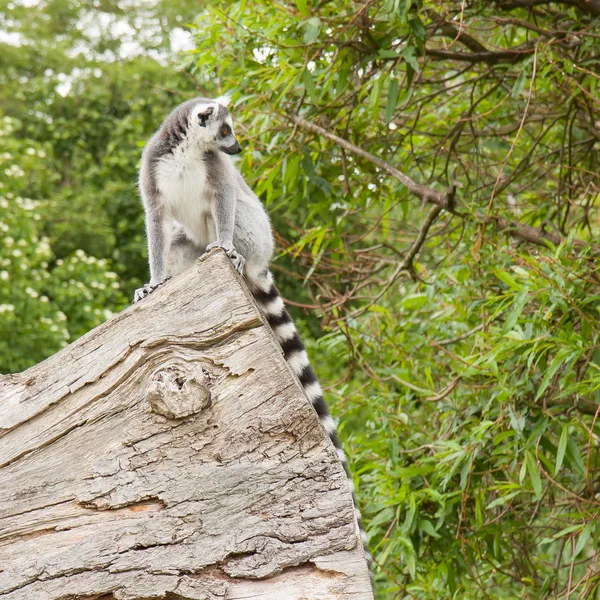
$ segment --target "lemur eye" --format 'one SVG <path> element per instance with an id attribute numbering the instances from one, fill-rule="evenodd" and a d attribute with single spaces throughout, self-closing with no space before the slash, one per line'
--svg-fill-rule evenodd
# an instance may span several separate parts
<path id="1" fill-rule="evenodd" d="M 231 132 L 231 130 L 229 126 L 226 125 L 222 127 L 221 132 L 223 136 L 228 136 Z"/>

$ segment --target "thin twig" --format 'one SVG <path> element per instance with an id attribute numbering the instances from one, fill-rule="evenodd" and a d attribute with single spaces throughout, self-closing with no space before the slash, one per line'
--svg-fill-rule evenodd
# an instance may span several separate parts
<path id="1" fill-rule="evenodd" d="M 438 345 L 443 346 L 452 344 L 462 340 L 481 330 L 485 327 L 485 323 L 483 323 L 466 332 L 455 337 L 440 341 L 436 342 Z"/>
<path id="2" fill-rule="evenodd" d="M 424 398 L 424 400 L 431 402 L 436 402 L 441 400 L 448 396 L 457 386 L 460 380 L 460 376 L 458 376 L 445 388 L 437 395 Z"/>

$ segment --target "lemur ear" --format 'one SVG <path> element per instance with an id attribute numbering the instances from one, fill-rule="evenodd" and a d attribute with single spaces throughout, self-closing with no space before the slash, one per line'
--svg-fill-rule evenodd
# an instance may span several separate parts
<path id="1" fill-rule="evenodd" d="M 206 127 L 206 124 L 210 116 L 213 114 L 215 107 L 213 104 L 204 104 L 206 105 L 201 105 L 197 115 L 199 121 L 200 127 Z"/>
<path id="2" fill-rule="evenodd" d="M 230 104 L 231 100 L 231 96 L 227 93 L 224 94 L 215 99 L 215 102 L 222 105 L 222 106 L 226 107 Z"/>

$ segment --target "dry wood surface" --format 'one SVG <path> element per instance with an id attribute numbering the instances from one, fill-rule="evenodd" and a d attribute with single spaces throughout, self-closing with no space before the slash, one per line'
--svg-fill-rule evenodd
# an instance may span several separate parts
<path id="1" fill-rule="evenodd" d="M 48 359 L 21 374 L 0 376 L 0 600 L 117 599 L 272 600 L 373 599 L 364 553 L 357 540 L 351 496 L 343 469 L 316 415 L 244 285 L 222 251 L 212 251 L 184 273 Z"/>

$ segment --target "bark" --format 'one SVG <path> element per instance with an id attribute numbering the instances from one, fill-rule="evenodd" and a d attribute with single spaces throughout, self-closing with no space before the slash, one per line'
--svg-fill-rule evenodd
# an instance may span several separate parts
<path id="1" fill-rule="evenodd" d="M 316 415 L 244 285 L 221 250 L 211 252 L 183 274 L 47 360 L 20 374 L 0 377 L 0 596 L 1 600 L 116 599 L 264 600 L 373 599 L 364 553 L 357 539 L 352 501 L 344 471 Z"/>

